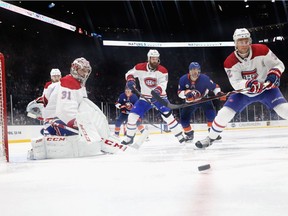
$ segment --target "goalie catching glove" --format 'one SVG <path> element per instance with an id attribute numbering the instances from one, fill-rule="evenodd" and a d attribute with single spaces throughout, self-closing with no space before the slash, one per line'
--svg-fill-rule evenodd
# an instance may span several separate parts
<path id="1" fill-rule="evenodd" d="M 35 100 L 32 101 L 27 105 L 26 110 L 28 113 L 31 113 L 37 116 L 38 117 L 42 117 L 42 111 L 44 107 L 43 103 L 39 103 Z"/>

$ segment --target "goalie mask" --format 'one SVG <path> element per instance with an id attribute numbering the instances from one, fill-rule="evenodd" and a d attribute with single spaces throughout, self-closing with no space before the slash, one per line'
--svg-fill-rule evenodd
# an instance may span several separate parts
<path id="1" fill-rule="evenodd" d="M 50 71 L 51 81 L 54 82 L 59 82 L 61 77 L 61 73 L 59 69 L 55 68 L 54 68 Z"/>
<path id="2" fill-rule="evenodd" d="M 91 73 L 92 69 L 89 62 L 85 58 L 81 57 L 76 59 L 72 62 L 70 72 L 72 76 L 80 82 L 84 86 L 86 81 Z"/>
<path id="3" fill-rule="evenodd" d="M 160 63 L 160 55 L 158 51 L 153 49 L 152 49 L 147 53 L 147 57 L 149 68 L 149 69 L 156 70 L 158 66 Z"/>

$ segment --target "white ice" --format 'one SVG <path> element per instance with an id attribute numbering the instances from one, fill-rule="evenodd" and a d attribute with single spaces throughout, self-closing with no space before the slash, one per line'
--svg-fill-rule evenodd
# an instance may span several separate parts
<path id="1" fill-rule="evenodd" d="M 180 145 L 172 134 L 150 135 L 150 141 L 144 143 L 137 153 L 132 154 L 104 155 L 86 158 L 31 161 L 26 161 L 26 152 L 30 148 L 30 144 L 16 144 L 10 145 L 11 160 L 10 164 L 0 164 L 0 216 L 7 216 L 101 216 L 224 216 L 288 216 L 288 127 L 240 130 L 225 130 L 222 134 L 223 140 L 204 150 L 195 150 L 194 144 Z M 203 139 L 208 134 L 204 131 L 195 133 L 195 140 Z M 210 170 L 199 172 L 197 167 L 206 164 L 211 164 Z"/>

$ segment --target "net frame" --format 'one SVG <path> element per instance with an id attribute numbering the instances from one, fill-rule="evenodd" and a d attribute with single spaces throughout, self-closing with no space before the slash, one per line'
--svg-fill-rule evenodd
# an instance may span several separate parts
<path id="1" fill-rule="evenodd" d="M 5 61 L 4 56 L 1 52 L 0 55 L 0 117 L 1 127 L 1 131 L 0 156 L 0 161 L 2 160 L 9 162 L 9 158 L 8 141 L 8 135 L 7 120 L 7 116 L 6 97 L 6 87 L 5 68 Z"/>

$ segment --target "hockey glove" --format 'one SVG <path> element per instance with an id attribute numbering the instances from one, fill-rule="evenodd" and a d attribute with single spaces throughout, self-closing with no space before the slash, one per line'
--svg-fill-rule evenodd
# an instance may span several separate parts
<path id="1" fill-rule="evenodd" d="M 152 89 L 153 92 L 160 96 L 162 92 L 162 90 L 160 86 L 157 86 L 153 91 Z M 155 103 L 157 100 L 156 99 L 152 97 L 151 100 L 152 103 Z"/>
<path id="2" fill-rule="evenodd" d="M 116 103 L 115 106 L 118 110 L 119 109 L 121 108 L 121 104 L 120 103 Z"/>
<path id="3" fill-rule="evenodd" d="M 129 89 L 134 90 L 136 86 L 135 80 L 128 80 L 126 84 L 126 85 Z"/>
<path id="4" fill-rule="evenodd" d="M 250 88 L 249 93 L 255 94 L 257 93 L 261 93 L 263 90 L 263 83 L 261 83 L 257 80 L 255 79 L 254 79 L 247 81 L 246 86 L 246 87 Z"/>
<path id="5" fill-rule="evenodd" d="M 184 96 L 185 94 L 186 99 L 185 99 L 187 103 L 190 103 L 196 101 L 201 100 L 202 96 L 200 92 L 199 91 L 194 89 L 195 90 L 186 90 Z"/>
<path id="6" fill-rule="evenodd" d="M 227 97 L 225 94 L 226 93 L 224 93 L 221 91 L 217 93 L 216 96 L 221 96 L 219 99 L 221 101 L 226 101 Z M 224 96 L 222 96 L 222 95 L 223 95 Z"/>
<path id="7" fill-rule="evenodd" d="M 265 82 L 269 83 L 266 87 L 267 91 L 268 90 L 272 88 L 278 87 L 280 86 L 280 82 L 281 72 L 279 70 L 275 69 L 271 69 L 268 73 L 267 77 L 265 81 Z"/>

